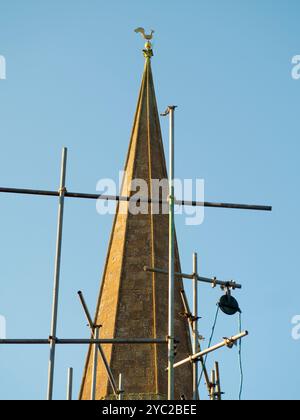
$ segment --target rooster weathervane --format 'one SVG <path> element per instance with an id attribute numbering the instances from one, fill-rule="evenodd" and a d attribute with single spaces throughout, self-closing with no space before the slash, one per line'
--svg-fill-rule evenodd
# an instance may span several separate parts
<path id="1" fill-rule="evenodd" d="M 139 27 L 135 29 L 135 33 L 140 33 L 142 36 L 146 41 L 145 48 L 143 51 L 144 55 L 146 58 L 150 58 L 153 56 L 152 45 L 150 41 L 153 39 L 154 30 L 151 30 L 150 34 L 146 34 L 145 31 L 145 29 L 141 27 Z"/>

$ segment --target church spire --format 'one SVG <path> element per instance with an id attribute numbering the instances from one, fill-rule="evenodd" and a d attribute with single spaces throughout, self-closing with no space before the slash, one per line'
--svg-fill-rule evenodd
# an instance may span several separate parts
<path id="1" fill-rule="evenodd" d="M 131 203 L 118 204 L 111 235 L 95 318 L 95 324 L 102 325 L 100 333 L 101 338 L 166 338 L 168 330 L 168 285 L 167 276 L 161 274 L 144 272 L 143 266 L 159 267 L 168 270 L 168 214 L 157 214 L 153 210 L 153 204 L 147 204 L 141 213 L 132 212 Z M 148 187 L 149 195 L 153 197 L 152 180 L 167 180 L 167 172 L 154 86 L 151 66 L 152 48 L 150 41 L 154 32 L 147 36 L 142 28 L 137 29 L 147 41 L 144 51 L 145 64 L 133 126 L 125 167 L 126 176 L 123 182 L 121 194 L 128 195 L 128 189 L 134 179 L 144 180 Z M 144 345 L 104 345 L 103 349 L 115 379 L 121 372 L 123 376 L 124 399 L 167 399 L 167 346 L 155 344 Z M 177 279 L 175 287 L 175 336 L 178 340 L 177 355 L 178 361 L 191 353 L 189 332 L 186 319 L 181 316 L 184 311 L 179 290 L 183 288 L 182 281 Z M 175 370 L 175 399 L 184 394 L 187 400 L 192 398 L 192 370 L 190 365 L 185 365 Z M 109 399 L 113 394 L 102 361 L 98 361 L 96 399 Z M 87 357 L 79 399 L 90 399 L 93 357 L 90 347 Z M 175 270 L 181 272 L 178 252 L 176 247 Z M 165 201 L 168 195 L 168 190 L 161 195 Z"/>

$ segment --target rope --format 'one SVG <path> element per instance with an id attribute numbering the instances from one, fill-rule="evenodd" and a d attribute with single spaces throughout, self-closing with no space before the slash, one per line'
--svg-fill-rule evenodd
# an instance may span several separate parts
<path id="1" fill-rule="evenodd" d="M 211 335 L 209 341 L 208 348 L 210 347 L 213 339 L 216 326 L 218 318 L 220 308 L 218 303 L 214 321 L 212 328 Z M 207 353 L 204 359 L 204 366 L 202 369 L 198 383 L 198 388 L 200 384 L 203 376 L 204 371 L 204 367 L 206 367 L 206 364 L 208 355 Z"/>
<path id="2" fill-rule="evenodd" d="M 238 355 L 239 359 L 240 375 L 240 382 L 239 397 L 239 401 L 243 400 L 242 399 L 243 388 L 244 376 L 243 370 L 242 355 L 242 339 L 239 340 Z M 239 331 L 242 332 L 242 315 L 240 311 L 239 314 L 238 319 L 239 327 Z"/>

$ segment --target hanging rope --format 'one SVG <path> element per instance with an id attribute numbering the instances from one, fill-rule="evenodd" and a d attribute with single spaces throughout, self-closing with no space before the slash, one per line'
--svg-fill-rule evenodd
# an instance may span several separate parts
<path id="1" fill-rule="evenodd" d="M 209 341 L 208 348 L 211 346 L 214 335 L 215 330 L 218 318 L 220 308 L 218 303 L 214 321 L 212 328 L 211 335 Z M 204 361 L 204 366 L 201 371 L 200 377 L 198 383 L 198 388 L 200 384 L 203 376 L 204 371 L 204 367 L 206 367 L 206 365 L 208 354 L 206 354 Z"/>
<path id="2" fill-rule="evenodd" d="M 240 382 L 239 397 L 240 402 L 242 398 L 243 387 L 244 377 L 243 371 L 242 356 L 242 341 L 240 338 L 239 342 L 238 353 L 239 360 L 240 374 Z M 240 311 L 238 315 L 239 330 L 240 334 L 242 331 L 242 314 Z"/>

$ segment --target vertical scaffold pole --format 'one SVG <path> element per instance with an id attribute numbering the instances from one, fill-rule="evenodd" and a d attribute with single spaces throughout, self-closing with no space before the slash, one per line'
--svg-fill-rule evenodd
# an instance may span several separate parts
<path id="1" fill-rule="evenodd" d="M 212 401 L 216 400 L 216 377 L 215 370 L 212 370 L 211 375 L 211 389 L 210 400 Z"/>
<path id="2" fill-rule="evenodd" d="M 119 400 L 123 400 L 123 392 L 124 394 L 123 385 L 123 377 L 121 372 L 119 375 L 119 387 L 118 391 L 119 393 L 118 398 Z"/>
<path id="3" fill-rule="evenodd" d="M 98 346 L 99 345 L 95 344 L 93 346 L 93 366 L 92 375 L 91 394 L 91 400 L 95 400 L 96 398 L 97 377 L 98 357 Z M 93 333 L 94 339 L 98 340 L 99 338 L 99 333 L 100 327 L 96 326 L 94 330 L 94 335 Z"/>
<path id="4" fill-rule="evenodd" d="M 215 362 L 215 366 L 216 380 L 216 392 L 217 398 L 218 400 L 222 400 L 222 394 L 221 389 L 220 376 L 219 363 L 217 362 Z"/>
<path id="5" fill-rule="evenodd" d="M 197 253 L 193 253 L 193 276 L 194 274 L 193 283 L 193 354 L 196 354 L 198 351 L 198 262 Z M 193 366 L 193 400 L 198 400 L 198 361 L 194 361 Z"/>
<path id="6" fill-rule="evenodd" d="M 55 355 L 56 341 L 57 323 L 58 305 L 59 291 L 60 273 L 61 259 L 62 237 L 63 226 L 64 204 L 65 194 L 66 190 L 65 186 L 66 178 L 67 150 L 67 148 L 63 148 L 62 153 L 61 171 L 59 195 L 58 220 L 57 231 L 56 250 L 54 274 L 53 299 L 52 310 L 51 331 L 50 335 L 51 339 L 50 346 L 50 352 L 48 370 L 48 379 L 47 400 L 53 400 L 53 381 L 54 377 Z"/>
<path id="7" fill-rule="evenodd" d="M 174 135 L 174 120 L 175 106 L 168 106 L 169 120 L 169 143 L 170 141 L 169 150 L 169 292 L 168 335 L 169 342 L 168 343 L 168 400 L 175 400 L 174 371 L 174 339 L 175 341 L 174 332 L 174 319 L 175 315 L 174 304 L 174 288 L 175 284 L 174 277 L 175 269 L 174 265 L 175 249 L 175 230 L 174 225 L 175 203 L 174 190 L 175 158 Z"/>
<path id="8" fill-rule="evenodd" d="M 68 370 L 68 374 L 67 391 L 67 400 L 72 400 L 73 381 L 73 368 L 69 368 Z"/>

